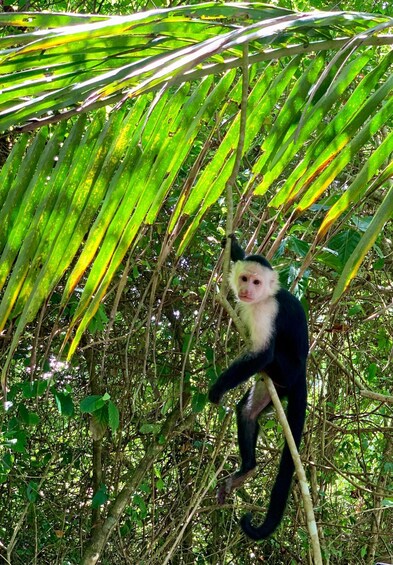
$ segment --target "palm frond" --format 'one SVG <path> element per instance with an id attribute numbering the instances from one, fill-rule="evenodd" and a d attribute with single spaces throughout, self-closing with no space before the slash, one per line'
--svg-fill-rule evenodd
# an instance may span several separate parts
<path id="1" fill-rule="evenodd" d="M 233 168 L 240 127 L 241 78 L 236 68 L 241 65 L 244 42 L 250 46 L 251 84 L 248 96 L 246 133 L 243 156 L 248 159 L 242 191 L 264 197 L 269 207 L 279 209 L 288 222 L 304 213 L 325 194 L 360 150 L 368 154 L 363 167 L 331 208 L 314 236 L 313 253 L 339 218 L 373 189 L 384 189 L 392 171 L 390 156 L 393 150 L 391 130 L 392 103 L 392 51 L 380 57 L 370 43 L 392 43 L 392 36 L 373 35 L 393 25 L 388 17 L 360 13 L 328 12 L 297 13 L 257 3 L 227 4 L 208 3 L 146 12 L 124 17 L 77 16 L 56 14 L 0 14 L 0 25 L 33 28 L 30 32 L 0 37 L 1 61 L 0 128 L 38 129 L 34 135 L 25 133 L 18 138 L 0 174 L 0 291 L 0 331 L 13 319 L 17 319 L 8 363 L 22 333 L 67 272 L 61 304 L 63 308 L 79 286 L 79 301 L 66 335 L 74 337 L 68 353 L 71 357 L 124 257 L 136 242 L 142 226 L 153 224 L 172 188 L 178 191 L 167 230 L 181 234 L 179 253 L 187 247 L 204 214 L 220 197 Z M 365 254 L 393 210 L 390 190 L 343 272 L 334 299 L 345 289 Z M 184 182 L 184 172 L 190 169 L 191 154 L 195 165 Z M 47 125 L 73 115 L 54 127 Z M 382 136 L 382 142 L 372 145 L 376 136 Z M 327 48 L 337 53 L 333 59 Z"/>

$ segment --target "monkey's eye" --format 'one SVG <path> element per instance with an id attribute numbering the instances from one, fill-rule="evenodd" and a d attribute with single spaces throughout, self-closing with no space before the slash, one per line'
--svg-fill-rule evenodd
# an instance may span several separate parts
<path id="1" fill-rule="evenodd" d="M 257 279 L 253 281 L 254 285 L 259 285 L 261 281 Z"/>
<path id="2" fill-rule="evenodd" d="M 248 279 L 247 276 L 243 275 L 241 277 L 241 281 L 246 282 L 247 282 Z"/>

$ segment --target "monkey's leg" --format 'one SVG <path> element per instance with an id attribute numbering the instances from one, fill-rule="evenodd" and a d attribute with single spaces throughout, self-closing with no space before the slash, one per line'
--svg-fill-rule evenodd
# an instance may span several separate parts
<path id="1" fill-rule="evenodd" d="M 246 394 L 236 406 L 238 434 L 238 442 L 241 461 L 240 469 L 231 475 L 220 488 L 218 492 L 217 497 L 219 504 L 223 504 L 227 496 L 236 488 L 240 487 L 248 478 L 254 474 L 256 463 L 255 453 L 259 429 L 258 418 L 261 413 L 270 403 L 271 399 L 263 381 L 258 381 Z"/>

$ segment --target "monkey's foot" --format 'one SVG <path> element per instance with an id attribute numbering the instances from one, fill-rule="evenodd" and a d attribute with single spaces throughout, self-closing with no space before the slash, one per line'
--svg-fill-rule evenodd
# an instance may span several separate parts
<path id="1" fill-rule="evenodd" d="M 221 505 L 225 503 L 227 496 L 229 496 L 233 490 L 238 488 L 251 477 L 255 474 L 256 468 L 254 468 L 246 472 L 238 471 L 229 476 L 225 481 L 219 488 L 217 492 L 217 502 Z"/>

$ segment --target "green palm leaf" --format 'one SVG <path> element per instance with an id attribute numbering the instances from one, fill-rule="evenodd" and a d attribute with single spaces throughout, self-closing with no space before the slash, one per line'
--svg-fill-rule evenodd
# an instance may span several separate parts
<path id="1" fill-rule="evenodd" d="M 374 35 L 393 25 L 388 17 L 360 13 L 326 12 L 298 13 L 258 3 L 238 4 L 207 3 L 155 10 L 124 17 L 75 16 L 60 14 L 0 14 L 0 25 L 30 28 L 34 31 L 0 37 L 1 84 L 0 99 L 0 129 L 39 130 L 33 135 L 20 135 L 0 173 L 0 290 L 0 330 L 12 319 L 17 319 L 8 361 L 24 329 L 35 316 L 67 272 L 61 304 L 64 308 L 78 285 L 81 289 L 79 302 L 68 328 L 67 339 L 73 337 L 68 353 L 71 357 L 128 250 L 135 244 L 143 226 L 153 224 L 172 189 L 178 190 L 167 232 L 180 233 L 179 252 L 187 247 L 207 210 L 220 198 L 233 167 L 240 130 L 241 77 L 235 67 L 241 67 L 244 43 L 249 45 L 250 81 L 247 109 L 247 126 L 243 153 L 247 161 L 242 192 L 254 191 L 267 205 L 280 209 L 288 225 L 320 199 L 360 150 L 367 148 L 368 157 L 356 178 L 327 213 L 311 247 L 310 260 L 332 225 L 371 190 L 385 185 L 391 174 L 392 133 L 372 150 L 372 139 L 392 126 L 392 52 L 380 57 L 373 45 L 393 42 L 391 36 Z M 390 190 L 343 272 L 334 299 L 344 290 L 393 209 Z M 192 171 L 184 182 L 184 171 Z M 280 233 L 273 245 L 280 245 Z"/>

